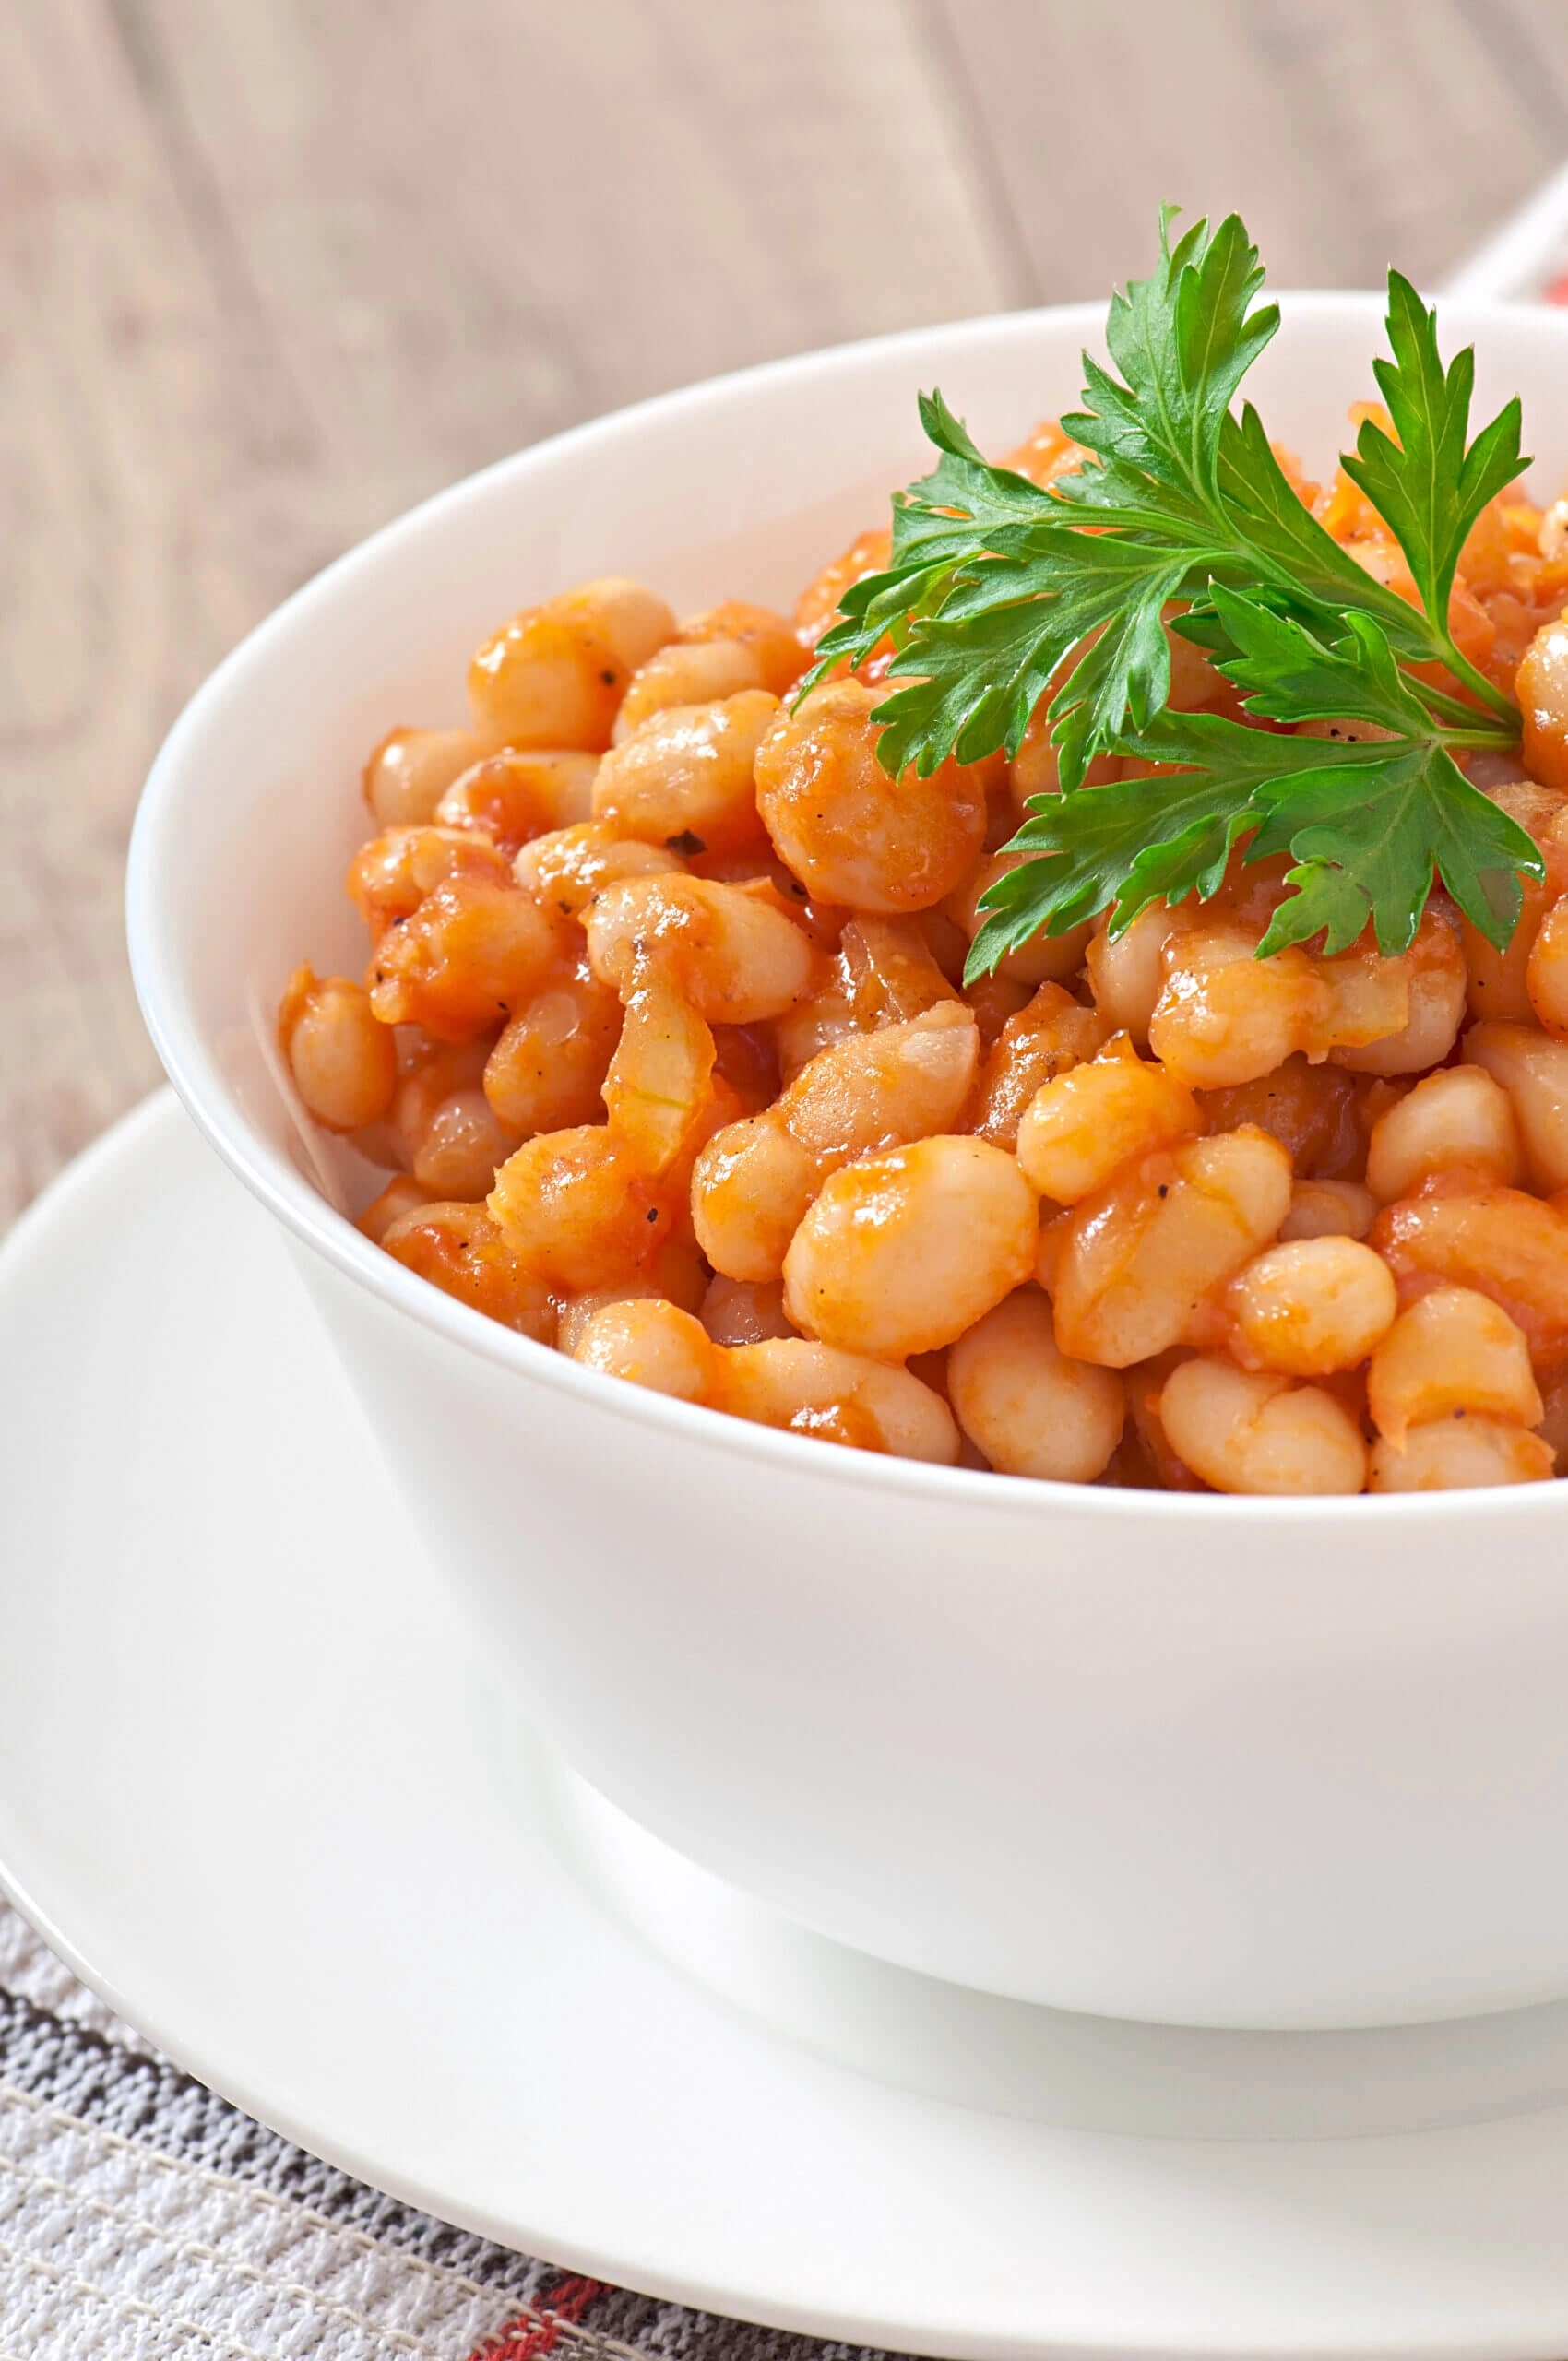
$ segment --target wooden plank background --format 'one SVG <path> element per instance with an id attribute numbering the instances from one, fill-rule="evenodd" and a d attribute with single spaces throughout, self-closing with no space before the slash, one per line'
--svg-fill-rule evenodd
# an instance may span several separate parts
<path id="1" fill-rule="evenodd" d="M 0 1223 L 156 1076 L 125 970 L 119 902 L 125 835 L 144 768 L 180 702 L 237 636 L 322 563 L 413 500 L 516 445 L 658 388 L 815 343 L 1010 305 L 1095 295 L 1146 263 L 1156 202 L 1244 209 L 1279 284 L 1369 284 L 1389 260 L 1434 279 L 1568 152 L 1568 10 L 1562 0 L 28 0 L 0 2 Z"/>

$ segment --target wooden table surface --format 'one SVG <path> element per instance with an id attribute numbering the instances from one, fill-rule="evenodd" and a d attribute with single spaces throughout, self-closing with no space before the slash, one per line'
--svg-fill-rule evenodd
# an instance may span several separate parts
<path id="1" fill-rule="evenodd" d="M 124 847 L 141 777 L 164 728 L 202 675 L 260 615 L 333 555 L 412 501 L 513 447 L 659 388 L 821 342 L 1004 307 L 1095 295 L 1147 263 L 1157 201 L 1244 211 L 1279 284 L 1372 284 L 1389 258 L 1432 281 L 1568 152 L 1568 12 L 1562 0 L 0 0 L 0 1223 L 158 1075 L 128 986 L 119 912 Z"/>

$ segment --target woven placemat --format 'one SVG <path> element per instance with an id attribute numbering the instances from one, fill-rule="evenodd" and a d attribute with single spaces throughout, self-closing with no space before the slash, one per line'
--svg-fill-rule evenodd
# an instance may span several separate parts
<path id="1" fill-rule="evenodd" d="M 445 2225 L 353 2180 L 265 2129 L 181 2071 L 87 1992 L 15 1912 L 0 1902 L 0 2361 L 150 2361 L 209 2354 L 223 2361 L 362 2361 L 403 2355 L 414 2361 L 537 2361 L 552 2350 L 576 2361 L 667 2356 L 669 2361 L 859 2361 L 851 2350 L 723 2319 L 576 2276 Z"/>

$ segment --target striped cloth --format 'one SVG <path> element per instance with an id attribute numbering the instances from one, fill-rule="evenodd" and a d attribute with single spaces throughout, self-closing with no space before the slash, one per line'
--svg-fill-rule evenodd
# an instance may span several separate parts
<path id="1" fill-rule="evenodd" d="M 571 2361 L 851 2361 L 850 2349 L 745 2326 L 573 2276 L 441 2223 L 358 2183 L 267 2131 L 172 2066 L 80 1987 L 15 1912 L 0 1902 L 0 2361 L 153 2361 L 206 2355 L 220 2361 L 540 2361 L 552 2351 Z"/>

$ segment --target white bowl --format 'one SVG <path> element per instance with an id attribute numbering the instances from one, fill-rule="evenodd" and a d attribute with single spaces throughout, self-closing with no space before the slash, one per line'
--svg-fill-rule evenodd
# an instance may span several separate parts
<path id="1" fill-rule="evenodd" d="M 992 448 L 1074 401 L 1099 307 L 977 321 L 775 364 L 649 403 L 525 452 L 419 508 L 327 569 L 229 657 L 175 725 L 148 780 L 131 848 L 131 951 L 146 1020 L 174 1084 L 209 1141 L 280 1222 L 419 1525 L 515 1677 L 519 1703 L 602 1793 L 686 1855 L 837 1939 L 940 1976 L 1075 2010 L 1232 2027 L 1351 2025 L 1494 2011 L 1568 1993 L 1568 1489 L 1554 1485 L 1427 1497 L 1289 1502 L 1066 1488 L 888 1461 L 752 1427 L 602 1378 L 492 1323 L 419 1280 L 360 1238 L 308 1177 L 256 1043 L 295 959 L 357 969 L 364 951 L 339 880 L 364 825 L 357 766 L 392 722 L 457 720 L 468 652 L 505 614 L 587 575 L 643 575 L 682 609 L 736 595 L 782 604 L 921 464 L 914 394 L 935 382 Z M 1327 469 L 1382 338 L 1375 298 L 1289 297 L 1283 332 L 1250 382 L 1274 433 Z M 1479 418 L 1517 387 L 1550 488 L 1568 475 L 1568 316 L 1493 305 L 1449 305 L 1443 335 L 1479 342 Z"/>

